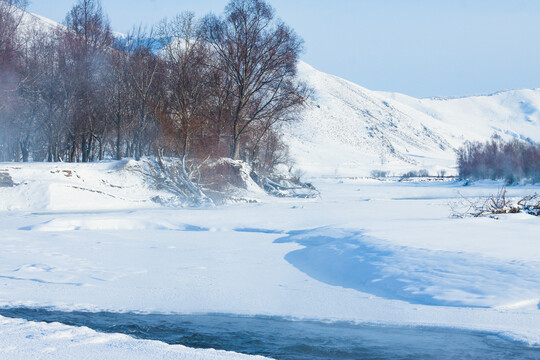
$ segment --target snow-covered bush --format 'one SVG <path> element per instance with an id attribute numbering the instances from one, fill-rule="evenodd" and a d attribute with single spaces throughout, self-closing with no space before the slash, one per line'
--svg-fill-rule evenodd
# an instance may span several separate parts
<path id="1" fill-rule="evenodd" d="M 4 172 L 0 171 L 0 187 L 12 187 L 15 185 L 11 177 L 8 172 Z"/>
<path id="2" fill-rule="evenodd" d="M 155 185 L 158 189 L 164 189 L 176 195 L 180 202 L 192 205 L 212 205 L 213 201 L 205 194 L 197 183 L 200 178 L 199 167 L 187 161 L 185 157 L 181 159 L 156 157 L 158 158 L 148 161 L 154 179 Z"/>
<path id="3" fill-rule="evenodd" d="M 518 205 L 522 207 L 523 211 L 531 215 L 538 216 L 540 216 L 540 195 L 536 194 L 532 195 L 530 195 L 523 198 L 518 202 Z"/>
<path id="4" fill-rule="evenodd" d="M 308 198 L 315 197 L 319 195 L 318 191 L 311 184 L 302 182 L 299 177 L 291 174 L 283 174 L 279 175 L 271 172 L 260 172 L 246 162 L 239 160 L 233 160 L 229 158 L 223 158 L 216 160 L 207 162 L 199 168 L 200 182 L 201 189 L 216 203 L 222 203 L 228 200 L 239 201 L 248 201 L 254 195 L 269 195 L 281 197 L 295 197 Z"/>

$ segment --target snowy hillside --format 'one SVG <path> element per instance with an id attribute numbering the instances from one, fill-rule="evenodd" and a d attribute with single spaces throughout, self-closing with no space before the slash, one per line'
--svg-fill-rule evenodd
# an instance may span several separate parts
<path id="1" fill-rule="evenodd" d="M 507 138 L 513 137 L 523 139 L 530 139 L 536 142 L 540 142 L 540 89 L 522 89 L 495 93 L 490 95 L 443 99 L 418 99 L 400 94 L 383 94 L 393 99 L 409 106 L 449 125 L 456 131 L 455 139 L 484 140 L 495 133 Z"/>
<path id="2" fill-rule="evenodd" d="M 507 139 L 511 137 L 540 141 L 540 90 L 522 90 L 503 92 L 492 95 L 449 99 L 418 99 L 401 94 L 372 91 L 337 77 L 320 72 L 307 64 L 301 63 L 299 68 L 301 77 L 314 91 L 314 95 L 298 123 L 285 126 L 286 137 L 298 166 L 310 175 L 331 175 L 350 176 L 367 175 L 371 170 L 380 169 L 399 174 L 408 170 L 426 168 L 433 174 L 442 169 L 451 170 L 455 163 L 455 150 L 467 140 L 485 140 L 496 133 Z"/>
<path id="3" fill-rule="evenodd" d="M 314 91 L 314 95 L 298 123 L 290 124 L 285 128 L 285 133 L 294 158 L 300 168 L 312 175 L 332 175 L 351 176 L 367 174 L 373 169 L 391 169 L 397 171 L 403 171 L 412 167 L 423 167 L 437 164 L 446 167 L 452 166 L 454 159 L 453 147 L 447 139 L 452 133 L 452 129 L 429 116 L 406 105 L 342 79 L 318 71 L 305 63 L 300 63 L 300 76 Z"/>
<path id="4" fill-rule="evenodd" d="M 51 32 L 58 28 L 62 28 L 64 26 L 59 23 L 38 14 L 28 12 L 15 8 L 16 10 L 13 14 L 15 18 L 19 23 L 21 28 L 25 31 L 32 32 L 30 31 L 38 30 L 47 32 Z"/>

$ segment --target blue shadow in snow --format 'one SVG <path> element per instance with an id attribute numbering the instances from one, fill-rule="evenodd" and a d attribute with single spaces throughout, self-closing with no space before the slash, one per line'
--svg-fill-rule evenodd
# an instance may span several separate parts
<path id="1" fill-rule="evenodd" d="M 284 231 L 280 230 L 267 229 L 255 228 L 238 228 L 233 230 L 237 232 L 254 233 L 274 234 L 284 234 Z"/>
<path id="2" fill-rule="evenodd" d="M 406 301 L 413 304 L 484 307 L 480 305 L 463 304 L 459 301 L 450 301 L 434 298 L 427 289 L 437 285 L 439 279 L 452 282 L 472 265 L 472 259 L 465 258 L 455 253 L 433 253 L 426 250 L 400 247 L 385 249 L 372 245 L 361 231 L 348 231 L 340 229 L 321 228 L 312 230 L 292 231 L 287 236 L 275 240 L 275 243 L 296 243 L 306 247 L 287 254 L 285 258 L 288 262 L 312 278 L 330 285 L 353 289 L 383 298 Z M 480 297 L 484 295 L 478 284 L 456 281 L 455 286 Z M 481 264 L 487 271 L 498 272 L 491 263 Z M 445 260 L 449 257 L 456 260 L 449 263 Z"/>
<path id="3" fill-rule="evenodd" d="M 353 289 L 375 295 L 383 298 L 405 300 L 412 303 L 431 304 L 441 304 L 429 296 L 423 296 L 413 295 L 403 289 L 407 284 L 395 277 L 384 276 L 383 271 L 382 261 L 392 256 L 392 252 L 376 248 L 358 240 L 362 239 L 362 232 L 341 232 L 340 237 L 336 237 L 328 235 L 317 234 L 320 230 L 324 232 L 329 229 L 316 229 L 289 232 L 288 236 L 276 240 L 275 243 L 296 243 L 306 247 L 292 252 L 284 256 L 286 260 L 301 271 L 319 281 L 335 286 Z"/>
<path id="4" fill-rule="evenodd" d="M 195 225 L 185 224 L 183 229 L 181 229 L 181 231 L 194 232 L 202 232 L 209 231 L 209 228 L 201 227 Z"/>

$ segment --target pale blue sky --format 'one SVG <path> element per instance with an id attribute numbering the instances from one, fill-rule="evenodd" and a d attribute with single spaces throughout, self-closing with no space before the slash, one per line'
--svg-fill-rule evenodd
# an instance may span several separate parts
<path id="1" fill-rule="evenodd" d="M 269 0 L 283 20 L 289 24 L 304 38 L 306 50 L 301 58 L 320 70 L 337 75 L 374 90 L 396 91 L 419 97 L 436 96 L 455 96 L 495 92 L 499 90 L 540 87 L 540 0 Z M 163 18 L 187 10 L 203 15 L 208 12 L 220 13 L 228 0 L 102 0 L 103 6 L 109 16 L 114 31 L 125 32 L 138 23 L 151 25 Z M 75 0 L 32 0 L 29 10 L 61 22 Z"/>

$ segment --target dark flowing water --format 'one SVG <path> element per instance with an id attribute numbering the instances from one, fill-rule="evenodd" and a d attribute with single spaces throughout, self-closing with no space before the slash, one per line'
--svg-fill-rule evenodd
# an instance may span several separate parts
<path id="1" fill-rule="evenodd" d="M 58 322 L 74 326 L 86 326 L 100 332 L 127 334 L 142 339 L 158 340 L 171 344 L 180 344 L 196 348 L 210 348 L 233 351 L 246 354 L 261 355 L 283 360 L 356 359 L 522 359 L 540 359 L 540 348 L 528 347 L 522 344 L 506 340 L 490 333 L 434 328 L 369 326 L 344 323 L 325 323 L 306 321 L 292 321 L 271 317 L 243 317 L 228 315 L 172 315 L 120 313 L 61 312 L 43 309 L 11 308 L 0 310 L 0 316 L 44 322 Z"/>

